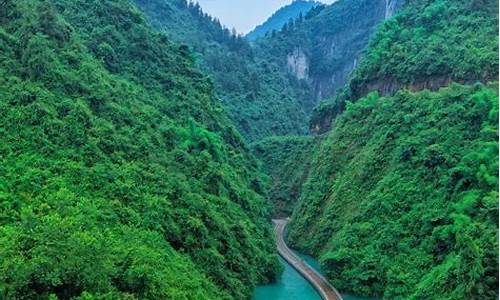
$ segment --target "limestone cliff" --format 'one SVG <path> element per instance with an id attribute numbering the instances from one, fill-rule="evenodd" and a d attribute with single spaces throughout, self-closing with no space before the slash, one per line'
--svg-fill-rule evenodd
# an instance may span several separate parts
<path id="1" fill-rule="evenodd" d="M 311 91 L 312 97 L 309 104 L 312 108 L 320 100 L 333 97 L 338 89 L 346 84 L 352 71 L 356 66 L 362 54 L 362 50 L 366 47 L 377 25 L 393 15 L 402 6 L 403 0 L 341 0 L 331 5 L 316 7 L 302 20 L 297 21 L 276 36 L 270 38 L 260 45 L 264 48 L 276 48 L 268 50 L 275 55 L 277 51 L 281 51 L 282 63 L 286 65 L 286 70 L 298 80 L 306 83 Z"/>
<path id="2" fill-rule="evenodd" d="M 402 8 L 401 7 L 404 3 L 404 1 L 400 0 L 385 0 L 385 19 L 387 19 L 391 17 L 396 13 L 398 9 Z"/>
<path id="3" fill-rule="evenodd" d="M 300 80 L 309 80 L 309 59 L 301 48 L 296 48 L 293 52 L 287 55 L 287 71 L 293 74 Z"/>

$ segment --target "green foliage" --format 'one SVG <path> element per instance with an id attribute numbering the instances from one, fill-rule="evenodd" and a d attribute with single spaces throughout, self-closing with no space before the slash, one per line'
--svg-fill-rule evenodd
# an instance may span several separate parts
<path id="1" fill-rule="evenodd" d="M 223 104 L 238 129 L 248 141 L 255 141 L 274 135 L 307 134 L 307 110 L 311 108 L 305 104 L 310 97 L 308 93 L 303 91 L 298 83 L 287 75 L 286 71 L 279 65 L 271 62 L 250 45 L 248 41 L 242 37 L 222 26 L 219 21 L 204 13 L 199 5 L 183 0 L 157 0 L 151 1 L 135 0 L 136 4 L 148 17 L 152 25 L 165 32 L 176 41 L 188 44 L 193 50 L 197 59 L 197 64 L 213 78 L 215 89 Z"/>
<path id="2" fill-rule="evenodd" d="M 215 99 L 211 82 L 196 69 L 193 59 L 185 47 L 172 43 L 163 35 L 153 31 L 132 4 L 124 0 L 89 1 L 59 0 L 46 1 L 21 0 L 9 2 L 10 11 L 0 15 L 0 299 L 247 299 L 256 284 L 274 279 L 278 264 L 272 240 L 261 174 L 253 157 Z"/>
<path id="3" fill-rule="evenodd" d="M 332 128 L 326 139 L 314 154 L 309 176 L 303 187 L 298 206 L 294 211 L 289 239 L 295 246 L 319 257 L 328 276 L 339 289 L 365 295 L 381 296 L 385 299 L 498 299 L 498 84 L 481 85 L 472 83 L 497 79 L 498 65 L 498 6 L 492 1 L 427 0 L 423 1 L 409 1 L 403 11 L 380 26 L 350 82 L 333 103 L 322 104 L 313 114 L 312 127 L 320 133 Z M 424 90 L 448 86 L 436 92 Z M 454 81 L 470 85 L 456 85 Z"/>
<path id="4" fill-rule="evenodd" d="M 253 152 L 262 162 L 262 168 L 269 176 L 271 181 L 269 193 L 269 198 L 273 206 L 275 217 L 286 217 L 290 216 L 297 201 L 301 193 L 302 186 L 307 177 L 309 171 L 312 153 L 314 152 L 320 140 L 312 136 L 289 136 L 285 137 L 273 137 L 265 139 L 252 145 Z"/>
<path id="5" fill-rule="evenodd" d="M 328 276 L 339 289 L 366 295 L 377 295 L 389 299 L 498 299 L 498 84 L 466 86 L 454 84 L 437 92 L 426 91 L 415 93 L 401 91 L 391 97 L 380 97 L 374 92 L 354 103 L 348 103 L 346 111 L 335 120 L 331 132 L 316 154 L 298 206 L 294 212 L 289 239 L 298 247 L 319 256 Z"/>
<path id="6" fill-rule="evenodd" d="M 288 67 L 290 56 L 300 52 L 305 57 L 307 78 L 302 81 L 303 89 L 310 91 L 308 99 L 308 112 L 312 109 L 319 101 L 332 96 L 345 85 L 363 50 L 367 45 L 378 24 L 385 19 L 386 0 L 341 0 L 329 5 L 319 5 L 309 11 L 303 19 L 293 20 L 286 24 L 281 31 L 256 41 L 259 56 L 280 66 L 284 69 Z"/>
<path id="7" fill-rule="evenodd" d="M 465 83 L 484 82 L 497 79 L 498 69 L 498 2 L 493 0 L 474 1 L 440 0 L 427 0 L 425 1 L 409 1 L 404 10 L 394 18 L 387 20 L 374 37 L 359 66 L 353 75 L 350 86 L 351 98 L 356 98 L 364 95 L 371 90 L 378 89 L 381 93 L 395 92 L 404 85 L 415 89 L 428 88 L 438 88 L 452 81 Z"/>
<path id="8" fill-rule="evenodd" d="M 272 32 L 282 29 L 287 23 L 294 22 L 301 22 L 306 15 L 314 8 L 322 4 L 318 2 L 306 0 L 296 0 L 289 4 L 284 6 L 279 9 L 270 17 L 266 21 L 260 25 L 256 26 L 252 31 L 245 35 L 245 38 L 251 41 L 254 41 L 267 35 L 272 34 Z"/>

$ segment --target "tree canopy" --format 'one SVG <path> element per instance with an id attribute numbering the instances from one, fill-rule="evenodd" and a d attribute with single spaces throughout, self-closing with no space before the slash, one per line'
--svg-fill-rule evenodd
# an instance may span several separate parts
<path id="1" fill-rule="evenodd" d="M 213 83 L 197 69 L 191 52 L 184 46 L 171 42 L 168 37 L 153 30 L 131 2 L 123 0 L 90 1 L 56 0 L 9 0 L 3 3 L 10 8 L 0 12 L 0 299 L 242 299 L 248 297 L 257 283 L 272 280 L 279 269 L 272 238 L 262 176 L 253 157 L 220 105 L 213 91 Z"/>

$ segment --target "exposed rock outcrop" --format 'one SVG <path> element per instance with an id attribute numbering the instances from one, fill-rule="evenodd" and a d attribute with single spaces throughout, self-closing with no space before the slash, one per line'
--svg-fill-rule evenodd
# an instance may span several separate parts
<path id="1" fill-rule="evenodd" d="M 299 80 L 306 80 L 310 86 L 314 97 L 311 101 L 311 105 L 315 106 L 319 100 L 333 97 L 338 89 L 343 87 L 347 82 L 361 55 L 377 25 L 393 15 L 403 4 L 405 0 L 353 0 L 338 2 L 326 7 L 316 15 L 299 24 L 291 31 L 286 33 L 288 38 L 294 46 L 289 48 L 286 54 L 287 70 Z"/>
<path id="2" fill-rule="evenodd" d="M 443 87 L 447 86 L 454 82 L 462 84 L 473 84 L 479 82 L 484 83 L 496 79 L 496 77 L 489 77 L 470 79 L 455 79 L 450 76 L 430 76 L 423 79 L 417 80 L 411 83 L 404 83 L 394 79 L 388 78 L 367 82 L 360 88 L 355 88 L 351 89 L 351 93 L 354 100 L 362 97 L 373 91 L 377 92 L 382 96 L 391 96 L 400 90 L 408 90 L 414 92 L 425 90 L 436 91 Z"/>
<path id="3" fill-rule="evenodd" d="M 385 19 L 389 19 L 391 17 L 401 8 L 405 1 L 403 0 L 385 0 Z"/>
<path id="4" fill-rule="evenodd" d="M 302 49 L 298 46 L 292 53 L 288 54 L 287 59 L 287 68 L 289 72 L 295 75 L 297 79 L 302 80 L 309 80 L 309 61 L 306 55 Z"/>

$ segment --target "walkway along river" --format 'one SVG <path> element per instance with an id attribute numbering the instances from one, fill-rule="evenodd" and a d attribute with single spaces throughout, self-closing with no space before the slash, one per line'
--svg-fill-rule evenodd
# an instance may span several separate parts
<path id="1" fill-rule="evenodd" d="M 305 278 L 312 284 L 323 300 L 343 300 L 343 299 L 339 292 L 319 273 L 297 256 L 286 244 L 284 240 L 284 233 L 285 227 L 289 220 L 274 220 L 275 228 L 275 233 L 278 251 L 281 257 L 285 260 L 301 274 Z"/>
<path id="2" fill-rule="evenodd" d="M 333 299 L 354 300 L 378 300 L 375 298 L 369 298 L 359 297 L 347 294 L 340 295 L 340 298 L 323 298 L 311 283 L 289 263 L 280 257 L 280 261 L 285 268 L 280 280 L 276 283 L 258 286 L 253 296 L 253 300 L 310 300 Z M 279 252 L 280 238 L 282 243 L 293 257 L 309 268 L 313 272 L 322 277 L 322 273 L 318 262 L 313 258 L 291 250 L 285 245 L 283 237 L 287 220 L 275 220 L 275 233 Z"/>

